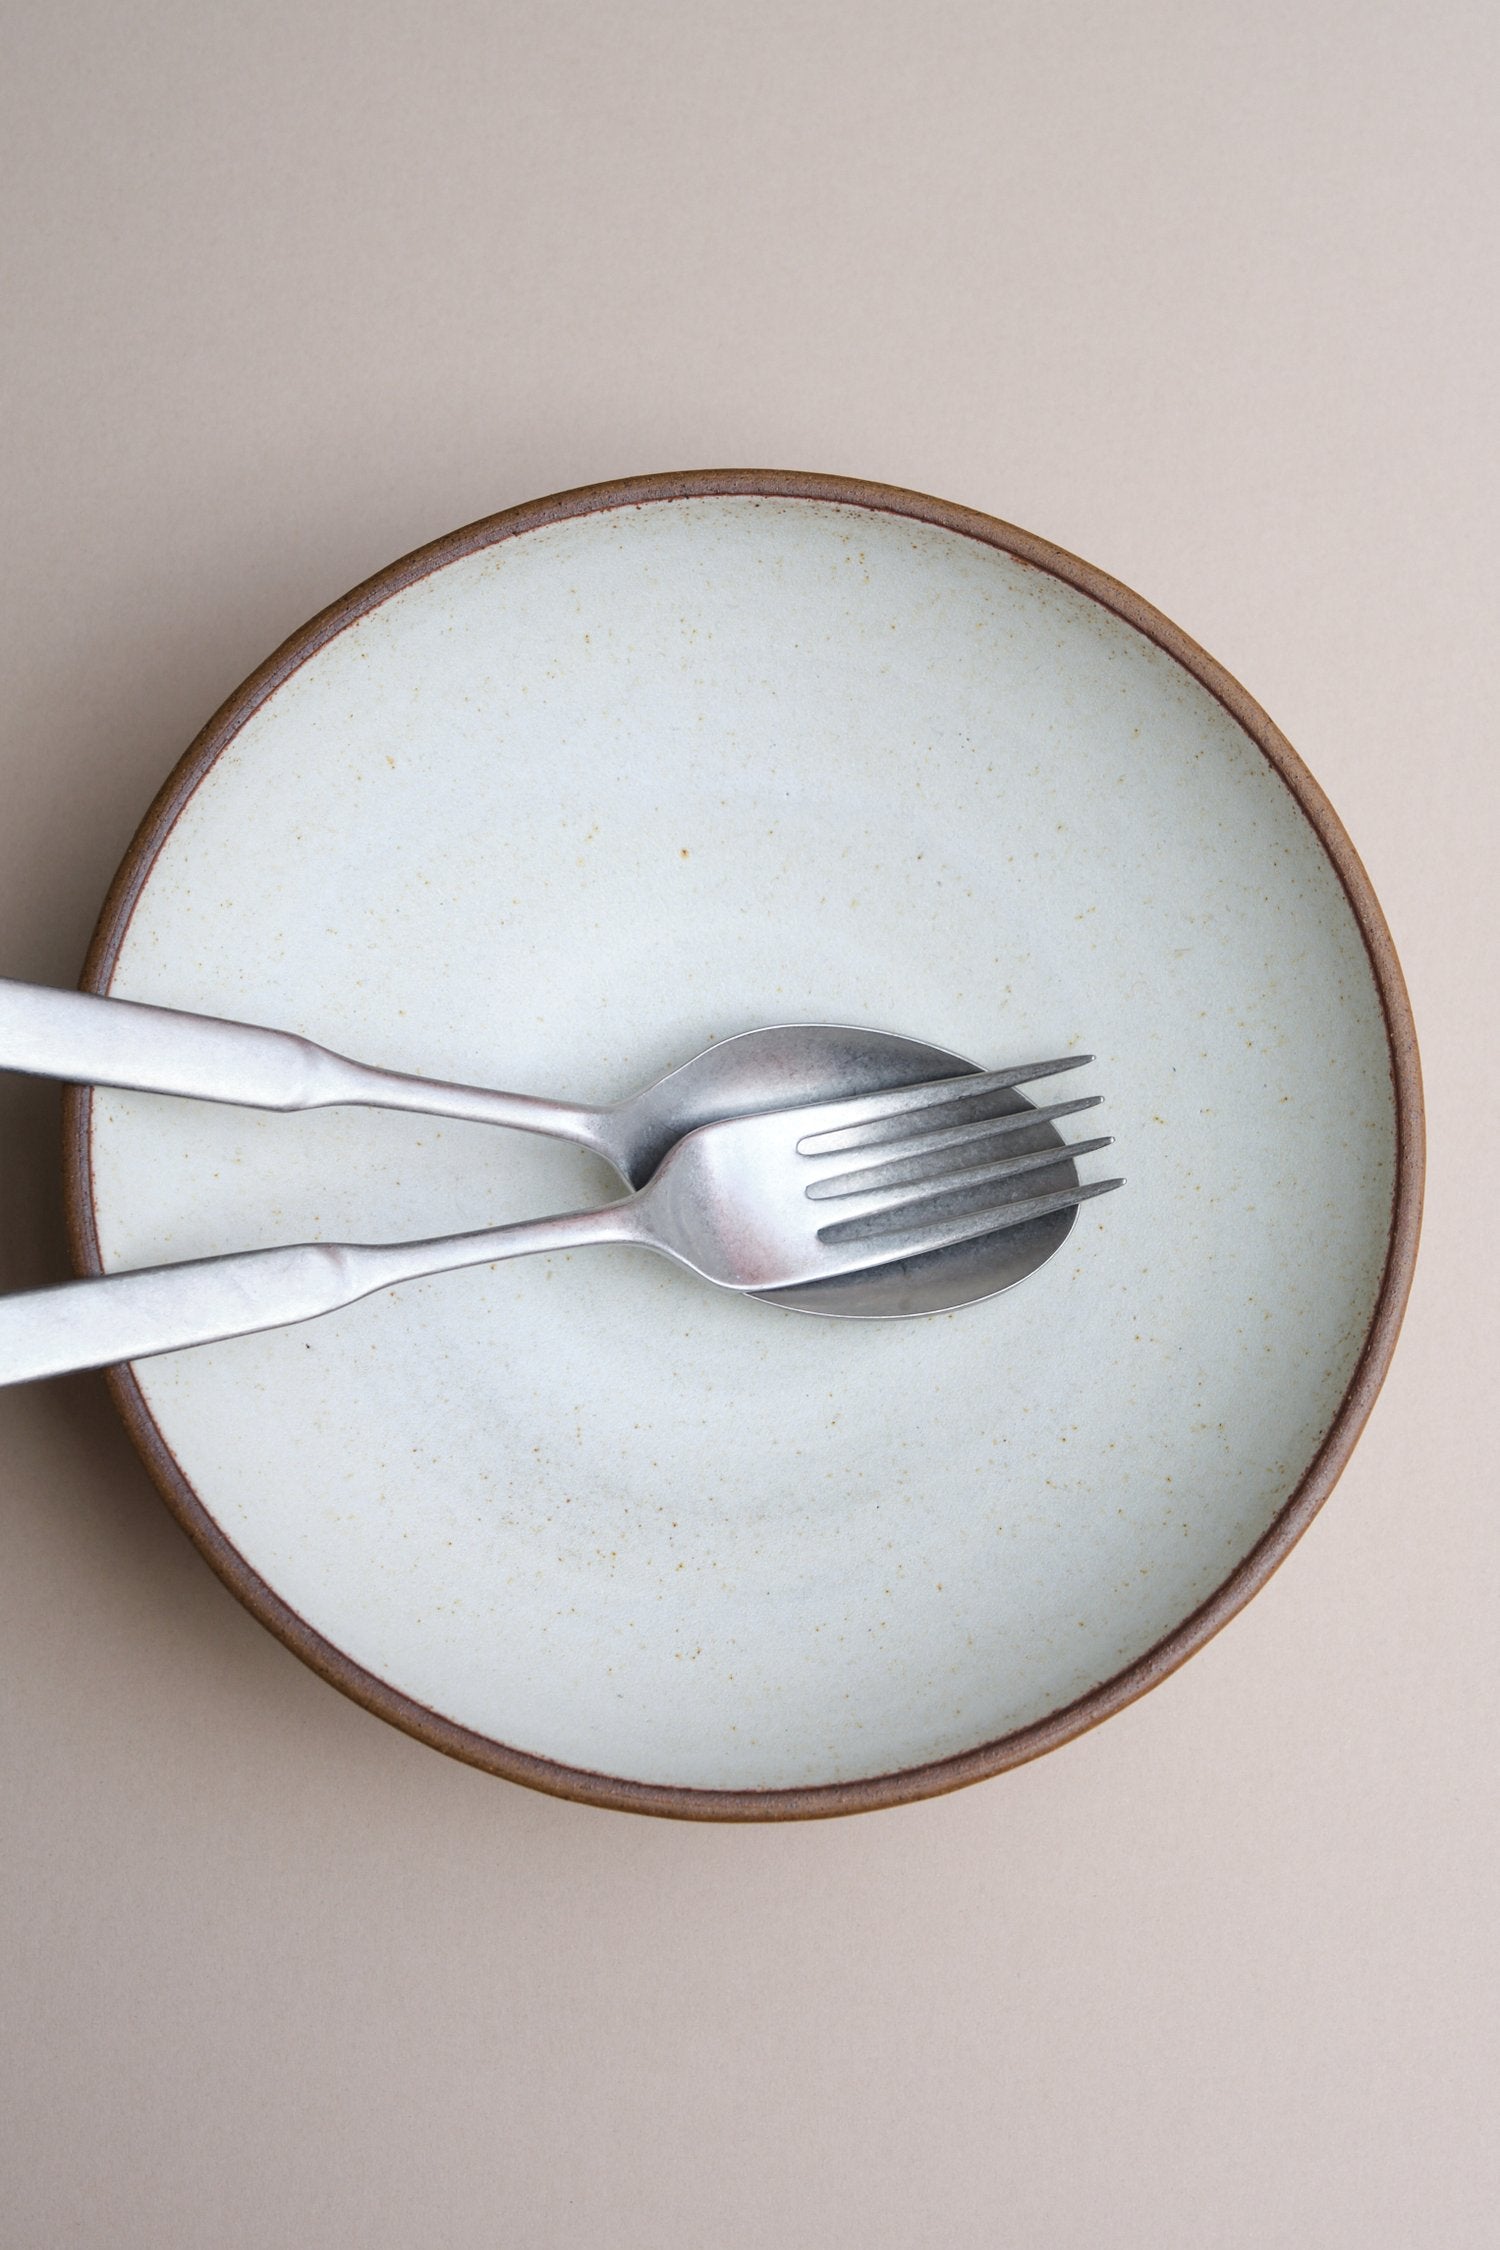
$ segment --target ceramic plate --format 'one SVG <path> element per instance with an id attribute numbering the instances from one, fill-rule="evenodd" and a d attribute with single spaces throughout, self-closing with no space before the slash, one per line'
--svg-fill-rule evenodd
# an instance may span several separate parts
<path id="1" fill-rule="evenodd" d="M 1401 979 L 1367 881 L 1329 808 L 1264 713 L 1174 627 L 1102 574 L 992 519 L 885 488 L 754 472 L 649 479 L 567 495 L 478 524 L 397 565 L 308 626 L 233 698 L 173 775 L 120 872 L 89 964 L 91 989 L 292 1028 L 360 1058 L 449 1079 L 611 1100 L 719 1038 L 762 1023 L 838 1020 L 903 1032 L 993 1065 L 1084 1048 L 1126 1189 L 1083 1208 L 1062 1252 L 1009 1295 L 928 1321 L 820 1321 L 713 1290 L 648 1254 L 613 1249 L 435 1278 L 309 1325 L 145 1362 L 112 1378 L 133 1437 L 186 1528 L 252 1610 L 337 1685 L 428 1741 L 509 1776 L 601 1803 L 732 1819 L 849 1810 L 930 1793 L 1019 1761 L 1100 1719 L 1178 1663 L 1262 1583 L 1328 1491 L 1367 1413 L 1392 1348 L 1415 1249 L 1421 1151 L 1415 1054 Z M 94 1271 L 295 1240 L 432 1235 L 605 1198 L 615 1183 L 579 1151 L 486 1129 L 355 1110 L 287 1117 L 102 1092 L 73 1101 L 71 1202 L 79 1264 Z"/>

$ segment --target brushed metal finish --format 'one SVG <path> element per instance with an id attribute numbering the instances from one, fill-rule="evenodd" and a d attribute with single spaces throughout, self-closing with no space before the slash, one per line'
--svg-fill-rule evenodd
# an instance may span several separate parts
<path id="1" fill-rule="evenodd" d="M 673 1146 L 644 1187 L 611 1206 L 466 1234 L 395 1245 L 311 1244 L 195 1261 L 86 1280 L 0 1299 L 0 1384 L 135 1359 L 310 1319 L 411 1279 L 514 1257 L 626 1242 L 668 1256 L 709 1282 L 741 1292 L 787 1289 L 927 1255 L 1067 1211 L 1124 1183 L 1116 1178 L 1050 1189 L 1037 1184 L 1038 1154 L 1011 1148 L 976 1167 L 971 1140 L 933 1151 L 934 1126 L 973 1100 L 949 1080 L 855 1099 L 721 1121 L 700 1127 Z M 989 1092 L 1072 1065 L 1055 1062 L 990 1075 Z M 848 1134 L 878 1127 L 865 1164 L 849 1164 Z M 920 1121 L 920 1155 L 910 1153 L 901 1121 Z M 1098 1138 L 1069 1152 L 1070 1157 L 1108 1145 Z M 903 1177 L 876 1184 L 895 1165 Z"/>
<path id="2" fill-rule="evenodd" d="M 969 1074 L 975 1077 L 974 1100 L 954 1123 L 1009 1116 L 1026 1151 L 1055 1151 L 1055 1189 L 1077 1184 L 1052 1121 L 1080 1104 L 1036 1111 L 1018 1089 L 1037 1069 L 978 1074 L 976 1065 L 946 1050 L 887 1033 L 833 1024 L 756 1029 L 717 1043 L 644 1089 L 611 1106 L 578 1105 L 478 1088 L 367 1066 L 291 1033 L 138 1002 L 0 980 L 0 1067 L 82 1084 L 112 1086 L 283 1112 L 343 1105 L 380 1107 L 489 1123 L 578 1143 L 603 1158 L 632 1189 L 645 1185 L 667 1152 L 685 1134 L 708 1122 Z M 1063 1207 L 1006 1232 L 881 1267 L 761 1293 L 786 1308 L 828 1316 L 863 1318 L 905 1317 L 957 1308 L 1013 1286 L 1056 1253 L 1073 1225 L 1072 1207 Z"/>

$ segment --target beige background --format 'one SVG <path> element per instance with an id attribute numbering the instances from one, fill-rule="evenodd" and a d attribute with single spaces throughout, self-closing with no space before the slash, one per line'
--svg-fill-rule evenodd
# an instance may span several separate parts
<path id="1" fill-rule="evenodd" d="M 1241 676 L 1302 749 L 1363 851 L 1407 964 L 1428 1070 L 1434 1162 L 1423 1262 L 1397 1366 L 1353 1466 L 1301 1549 L 1242 1619 L 1161 1691 L 1065 1752 L 958 1797 L 852 1822 L 739 1832 L 639 1821 L 538 1798 L 440 1759 L 340 1700 L 238 1610 L 164 1513 L 92 1377 L 0 1397 L 4 1730 L 3 2208 L 6 2250 L 463 2246 L 1285 2246 L 1488 2245 L 1495 2229 L 1498 1503 L 1485 1415 L 1500 1341 L 1486 1141 L 1494 1114 L 1496 23 L 1494 7 L 1174 0 L 552 5 L 476 0 L 9 5 L 3 86 L 5 668 L 0 706 L 0 969 L 71 982 L 107 881 L 154 787 L 218 700 L 307 614 L 413 544 L 517 499 L 635 469 L 751 462 L 828 469 L 926 488 L 1035 528 L 1134 584 Z M 0 1081 L 0 1286 L 62 1274 L 55 1092 Z"/>

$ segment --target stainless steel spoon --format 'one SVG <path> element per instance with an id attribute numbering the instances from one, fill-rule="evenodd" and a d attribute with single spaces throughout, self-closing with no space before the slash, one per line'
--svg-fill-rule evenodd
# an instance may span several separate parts
<path id="1" fill-rule="evenodd" d="M 89 1085 L 107 1085 L 284 1112 L 345 1104 L 389 1108 L 506 1126 L 577 1143 L 601 1157 L 631 1188 L 643 1187 L 673 1144 L 703 1123 L 976 1072 L 979 1066 L 950 1052 L 895 1035 L 844 1026 L 786 1026 L 750 1031 L 717 1043 L 639 1092 L 611 1106 L 576 1105 L 428 1079 L 360 1064 L 296 1034 L 135 1002 L 0 980 L 0 1068 Z M 955 1308 L 1009 1288 L 1054 1254 L 1074 1223 L 1067 1206 L 1012 1231 L 859 1272 L 758 1293 L 791 1309 L 860 1319 L 902 1317 Z M 1089 1099 L 1034 1110 L 1019 1086 L 1090 1060 L 1074 1056 L 1019 1069 L 975 1098 L 970 1116 L 1025 1115 L 1016 1152 L 1060 1151 L 1049 1189 L 1077 1184 L 1052 1120 L 1093 1104 Z"/>
<path id="2" fill-rule="evenodd" d="M 724 1288 L 758 1294 L 922 1256 L 1074 1206 L 1123 1184 L 1116 1178 L 1045 1192 L 1036 1188 L 1053 1155 L 1016 1153 L 1004 1132 L 954 1116 L 966 1106 L 952 1080 L 705 1125 L 675 1143 L 644 1188 L 609 1206 L 462 1235 L 401 1244 L 307 1244 L 127 1272 L 0 1299 L 0 1384 L 148 1356 L 307 1320 L 415 1278 L 521 1256 L 616 1242 L 652 1249 Z M 1077 1144 L 1071 1154 L 1083 1157 L 1109 1144 L 1100 1137 Z M 986 1074 L 1002 1088 L 1010 1073 Z"/>

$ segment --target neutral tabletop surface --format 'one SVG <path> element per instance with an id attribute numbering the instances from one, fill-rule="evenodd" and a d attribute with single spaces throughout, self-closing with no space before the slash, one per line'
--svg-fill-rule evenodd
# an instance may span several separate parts
<path id="1" fill-rule="evenodd" d="M 1492 7 L 932 2 L 321 5 L 9 0 L 0 108 L 4 264 L 0 975 L 72 983 L 111 873 L 159 781 L 223 696 L 305 617 L 398 554 L 464 521 L 551 490 L 642 470 L 746 464 L 831 471 L 934 491 L 1042 532 L 1136 587 L 1230 667 L 1281 724 L 1337 805 L 1383 899 L 1410 982 L 1427 1074 L 1432 1164 L 1423 1257 L 1395 1369 L 1342 1485 L 1282 1572 L 1221 1637 L 1148 1699 L 1058 1754 L 954 1797 L 850 1821 L 753 1829 L 692 1827 L 576 1808 L 485 1777 L 399 1735 L 329 1689 L 238 1608 L 165 1512 L 94 1376 L 0 1396 L 4 1726 L 1 2240 L 19 2250 L 367 2249 L 906 2250 L 906 2245 L 1354 2250 L 1494 2241 L 1499 1519 L 1489 1417 L 1500 1329 L 1485 1123 L 1495 1112 L 1495 93 L 1500 21 Z M 63 1277 L 57 1092 L 0 1080 L 0 1288 Z"/>

